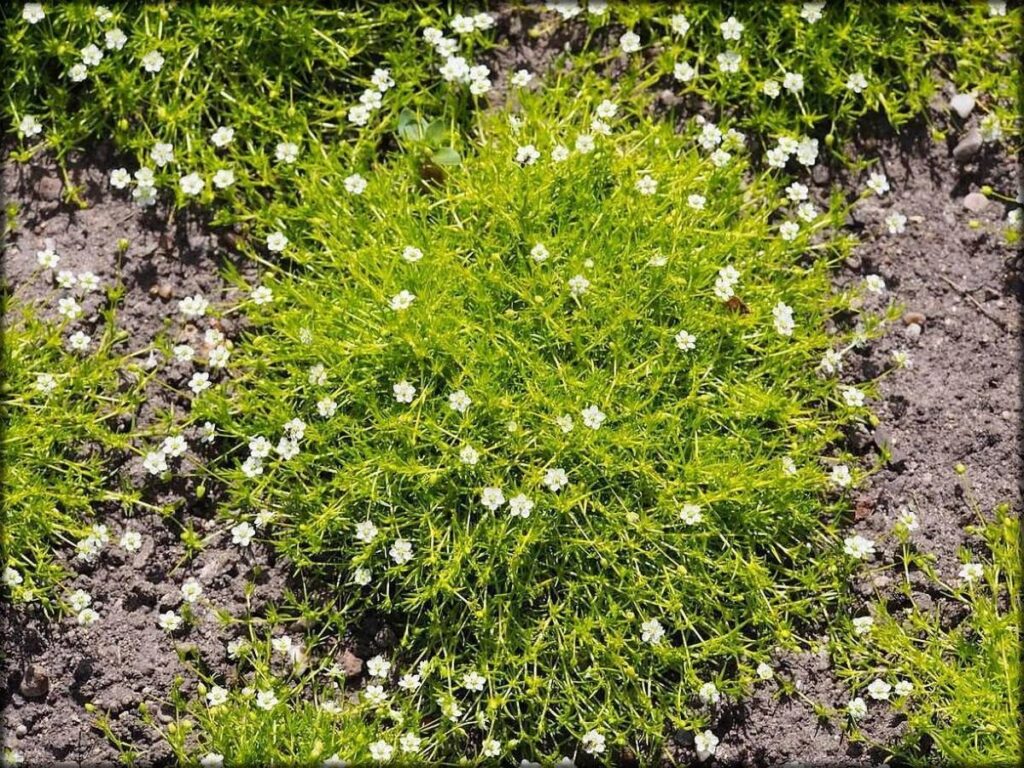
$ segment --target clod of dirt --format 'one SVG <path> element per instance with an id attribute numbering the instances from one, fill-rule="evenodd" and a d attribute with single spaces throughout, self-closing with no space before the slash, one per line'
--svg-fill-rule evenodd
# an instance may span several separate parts
<path id="1" fill-rule="evenodd" d="M 973 95 L 969 94 L 957 94 L 951 98 L 949 104 L 952 109 L 958 114 L 960 118 L 965 119 L 971 114 L 975 106 L 975 99 Z"/>
<path id="2" fill-rule="evenodd" d="M 975 213 L 979 213 L 987 207 L 989 202 L 986 196 L 977 192 L 973 192 L 965 195 L 963 202 L 965 208 L 970 211 Z"/>
<path id="3" fill-rule="evenodd" d="M 976 128 L 970 130 L 959 142 L 953 150 L 953 156 L 956 161 L 961 164 L 967 163 L 977 155 L 981 148 L 983 143 L 980 132 Z"/>
<path id="4" fill-rule="evenodd" d="M 48 694 L 50 685 L 49 681 L 49 677 L 44 667 L 40 664 L 29 664 L 22 677 L 19 687 L 19 693 L 27 699 L 44 699 Z"/>
<path id="5" fill-rule="evenodd" d="M 916 311 L 911 311 L 903 314 L 902 318 L 905 325 L 909 326 L 914 325 L 923 326 L 926 321 L 926 317 L 923 313 Z"/>
<path id="6" fill-rule="evenodd" d="M 359 677 L 362 673 L 363 669 L 363 660 L 350 650 L 346 649 L 342 654 L 339 660 L 339 666 L 347 678 L 351 679 Z"/>

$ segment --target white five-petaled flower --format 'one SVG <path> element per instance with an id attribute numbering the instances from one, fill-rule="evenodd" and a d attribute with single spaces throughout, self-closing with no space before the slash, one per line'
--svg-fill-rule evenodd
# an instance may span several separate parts
<path id="1" fill-rule="evenodd" d="M 851 473 L 848 466 L 844 464 L 838 464 L 832 467 L 830 475 L 831 482 L 837 487 L 844 488 L 850 485 L 852 481 Z"/>
<path id="2" fill-rule="evenodd" d="M 685 330 L 681 330 L 675 335 L 674 339 L 677 346 L 681 351 L 690 351 L 694 349 L 696 344 L 696 336 Z"/>
<path id="3" fill-rule="evenodd" d="M 460 389 L 451 393 L 448 398 L 449 407 L 460 414 L 464 414 L 472 403 L 471 399 L 465 391 Z"/>
<path id="4" fill-rule="evenodd" d="M 518 147 L 515 156 L 515 162 L 521 165 L 526 166 L 532 165 L 541 157 L 539 152 L 532 143 Z"/>
<path id="5" fill-rule="evenodd" d="M 584 734 L 581 740 L 581 746 L 584 752 L 594 755 L 600 755 L 606 750 L 606 741 L 605 736 L 596 730 L 590 730 Z"/>
<path id="6" fill-rule="evenodd" d="M 489 510 L 493 512 L 502 506 L 505 502 L 505 498 L 503 492 L 500 487 L 489 486 L 482 489 L 480 500 L 482 505 Z"/>
<path id="7" fill-rule="evenodd" d="M 404 379 L 394 384 L 392 389 L 396 401 L 400 403 L 407 404 L 412 403 L 416 393 L 416 387 Z"/>
<path id="8" fill-rule="evenodd" d="M 397 539 L 390 549 L 389 554 L 395 563 L 401 565 L 412 559 L 413 555 L 413 546 L 411 542 L 405 539 Z"/>
<path id="9" fill-rule="evenodd" d="M 875 700 L 888 700 L 890 694 L 892 690 L 892 686 L 879 678 L 877 678 L 869 684 L 867 691 L 870 697 Z"/>
<path id="10" fill-rule="evenodd" d="M 696 525 L 703 521 L 703 516 L 702 509 L 699 505 L 688 503 L 682 506 L 679 513 L 680 519 L 687 525 Z"/>
<path id="11" fill-rule="evenodd" d="M 291 164 L 295 163 L 298 157 L 299 147 L 295 142 L 288 141 L 278 143 L 275 147 L 275 158 L 277 162 L 285 164 Z"/>
<path id="12" fill-rule="evenodd" d="M 543 483 L 551 492 L 557 492 L 568 485 L 568 476 L 564 469 L 558 467 L 547 469 L 543 479 Z"/>
<path id="13" fill-rule="evenodd" d="M 255 529 L 248 521 L 242 521 L 231 528 L 232 542 L 233 543 L 242 547 L 247 547 L 251 544 L 252 540 L 255 535 Z"/>
<path id="14" fill-rule="evenodd" d="M 257 692 L 256 702 L 256 706 L 261 709 L 267 711 L 271 710 L 280 702 L 273 690 L 265 689 Z"/>
<path id="15" fill-rule="evenodd" d="M 632 31 L 627 31 L 619 38 L 619 45 L 622 51 L 627 54 L 635 53 L 641 49 L 641 40 L 639 36 Z"/>
<path id="16" fill-rule="evenodd" d="M 578 298 L 585 294 L 590 286 L 590 282 L 585 276 L 578 274 L 569 279 L 568 284 L 570 289 L 570 293 L 574 298 Z"/>
<path id="17" fill-rule="evenodd" d="M 30 24 L 35 24 L 41 21 L 45 16 L 45 12 L 41 3 L 35 2 L 28 2 L 23 6 L 21 15 L 23 20 Z"/>
<path id="18" fill-rule="evenodd" d="M 467 690 L 477 692 L 482 691 L 486 683 L 486 678 L 474 670 L 464 675 L 462 682 L 463 687 Z"/>
<path id="19" fill-rule="evenodd" d="M 408 290 L 402 290 L 391 298 L 389 305 L 390 309 L 397 312 L 403 311 L 409 308 L 415 300 L 416 296 Z"/>
<path id="20" fill-rule="evenodd" d="M 656 619 L 651 619 L 641 623 L 641 640 L 647 644 L 656 645 L 661 642 L 665 635 L 665 631 L 661 623 Z"/>
<path id="21" fill-rule="evenodd" d="M 360 174 L 356 173 L 345 178 L 344 183 L 345 190 L 351 194 L 360 195 L 365 191 L 368 182 Z"/>
<path id="22" fill-rule="evenodd" d="M 858 534 L 844 538 L 844 552 L 855 559 L 864 560 L 868 559 L 875 554 L 875 546 L 873 541 Z"/>
<path id="23" fill-rule="evenodd" d="M 607 418 L 605 413 L 601 411 L 597 405 L 591 405 L 581 410 L 581 415 L 584 425 L 593 430 L 599 429 L 603 424 Z"/>
<path id="24" fill-rule="evenodd" d="M 859 71 L 855 71 L 849 75 L 845 84 L 847 89 L 855 93 L 859 94 L 868 88 L 868 83 L 867 79 L 863 73 Z"/>
<path id="25" fill-rule="evenodd" d="M 145 71 L 152 74 L 159 73 L 163 68 L 165 61 L 164 57 L 159 51 L 153 50 L 145 54 L 141 59 L 141 63 Z"/>
<path id="26" fill-rule="evenodd" d="M 962 564 L 959 570 L 958 575 L 961 580 L 966 583 L 972 582 L 982 577 L 984 573 L 983 565 L 979 563 L 970 562 Z"/>
<path id="27" fill-rule="evenodd" d="M 905 230 L 907 221 L 907 217 L 900 212 L 894 211 L 887 215 L 883 221 L 889 234 L 895 235 L 902 234 Z"/>
<path id="28" fill-rule="evenodd" d="M 524 519 L 528 518 L 534 506 L 533 501 L 528 498 L 525 494 L 520 493 L 512 497 L 508 501 L 509 513 L 514 517 L 520 517 Z"/>
<path id="29" fill-rule="evenodd" d="M 703 704 L 716 704 L 720 701 L 721 695 L 715 683 L 710 681 L 701 685 L 698 691 L 698 697 Z"/>
<path id="30" fill-rule="evenodd" d="M 884 173 L 876 172 L 872 172 L 866 184 L 868 188 L 872 190 L 876 195 L 881 196 L 890 190 L 890 186 L 887 178 Z"/>
<path id="31" fill-rule="evenodd" d="M 718 737 L 710 730 L 706 730 L 703 732 L 697 733 L 694 737 L 694 746 L 699 760 L 704 761 L 715 754 L 719 741 Z"/>
<path id="32" fill-rule="evenodd" d="M 194 172 L 181 177 L 179 181 L 179 187 L 184 194 L 190 196 L 195 196 L 200 194 L 205 186 L 205 182 L 198 173 Z"/>
<path id="33" fill-rule="evenodd" d="M 744 30 L 744 25 L 737 20 L 735 16 L 730 16 L 728 19 L 720 23 L 719 28 L 723 38 L 726 40 L 739 40 Z"/>
<path id="34" fill-rule="evenodd" d="M 654 178 L 649 175 L 645 175 L 637 180 L 635 185 L 638 192 L 643 195 L 647 196 L 655 194 L 657 190 L 658 183 Z"/>

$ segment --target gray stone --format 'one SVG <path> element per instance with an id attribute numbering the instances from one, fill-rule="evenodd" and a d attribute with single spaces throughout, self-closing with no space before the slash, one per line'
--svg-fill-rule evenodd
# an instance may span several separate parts
<path id="1" fill-rule="evenodd" d="M 978 152 L 983 144 L 980 132 L 976 129 L 971 129 L 960 141 L 953 150 L 953 157 L 959 163 L 965 163 L 971 160 Z"/>
<path id="2" fill-rule="evenodd" d="M 974 96 L 970 94 L 957 94 L 950 99 L 950 106 L 961 118 L 965 119 L 970 115 L 974 108 L 976 102 Z"/>
<path id="3" fill-rule="evenodd" d="M 963 202 L 965 208 L 971 212 L 978 213 L 984 210 L 988 205 L 988 198 L 982 194 L 977 192 L 973 192 L 965 195 Z"/>

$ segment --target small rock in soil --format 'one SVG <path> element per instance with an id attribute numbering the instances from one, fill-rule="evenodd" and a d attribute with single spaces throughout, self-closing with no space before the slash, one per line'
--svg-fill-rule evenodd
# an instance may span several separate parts
<path id="1" fill-rule="evenodd" d="M 63 186 L 58 178 L 50 176 L 46 176 L 41 178 L 36 182 L 35 189 L 37 196 L 46 201 L 59 201 Z"/>
<path id="2" fill-rule="evenodd" d="M 47 672 L 41 665 L 35 664 L 30 664 L 27 668 L 22 678 L 19 688 L 19 692 L 27 699 L 41 699 L 45 698 L 49 690 L 49 680 Z"/>
<path id="3" fill-rule="evenodd" d="M 921 325 L 916 323 L 912 323 L 906 326 L 904 333 L 907 337 L 911 339 L 916 339 L 921 335 L 922 329 Z"/>
<path id="4" fill-rule="evenodd" d="M 902 318 L 905 325 L 915 325 L 923 326 L 926 320 L 925 314 L 915 311 L 911 311 L 903 314 Z"/>
<path id="5" fill-rule="evenodd" d="M 972 192 L 965 196 L 963 203 L 965 208 L 970 211 L 976 213 L 983 211 L 988 205 L 988 198 L 984 195 L 977 192 Z"/>
<path id="6" fill-rule="evenodd" d="M 960 141 L 953 150 L 953 156 L 956 161 L 960 163 L 965 163 L 971 160 L 978 152 L 983 144 L 980 132 L 976 129 L 971 129 Z"/>
<path id="7" fill-rule="evenodd" d="M 812 179 L 815 184 L 819 186 L 824 186 L 829 183 L 831 176 L 829 168 L 823 164 L 817 164 L 812 170 Z"/>
<path id="8" fill-rule="evenodd" d="M 975 106 L 975 98 L 970 94 L 956 94 L 950 101 L 950 106 L 961 118 L 966 119 L 971 113 Z"/>
<path id="9" fill-rule="evenodd" d="M 339 666 L 348 679 L 355 678 L 361 675 L 363 668 L 363 660 L 357 656 L 350 650 L 346 649 L 339 660 Z"/>

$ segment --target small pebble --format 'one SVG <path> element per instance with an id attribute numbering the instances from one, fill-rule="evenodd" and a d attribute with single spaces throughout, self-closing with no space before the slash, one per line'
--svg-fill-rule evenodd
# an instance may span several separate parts
<path id="1" fill-rule="evenodd" d="M 919 324 L 915 323 L 910 323 L 905 329 L 905 334 L 908 338 L 913 339 L 918 338 L 921 334 L 922 328 Z"/>
<path id="2" fill-rule="evenodd" d="M 956 161 L 960 163 L 965 163 L 971 160 L 978 152 L 981 148 L 983 142 L 980 133 L 977 129 L 973 129 L 963 137 L 953 150 L 953 156 Z"/>
<path id="3" fill-rule="evenodd" d="M 957 94 L 950 99 L 949 105 L 961 118 L 966 119 L 971 113 L 975 106 L 975 98 L 970 94 Z"/>
<path id="4" fill-rule="evenodd" d="M 977 192 L 973 192 L 965 195 L 963 202 L 965 208 L 971 212 L 978 213 L 985 209 L 988 205 L 988 198 L 982 194 Z"/>
<path id="5" fill-rule="evenodd" d="M 923 313 L 916 311 L 911 311 L 903 314 L 902 318 L 904 323 L 907 325 L 915 325 L 922 326 L 925 324 L 926 318 Z"/>

